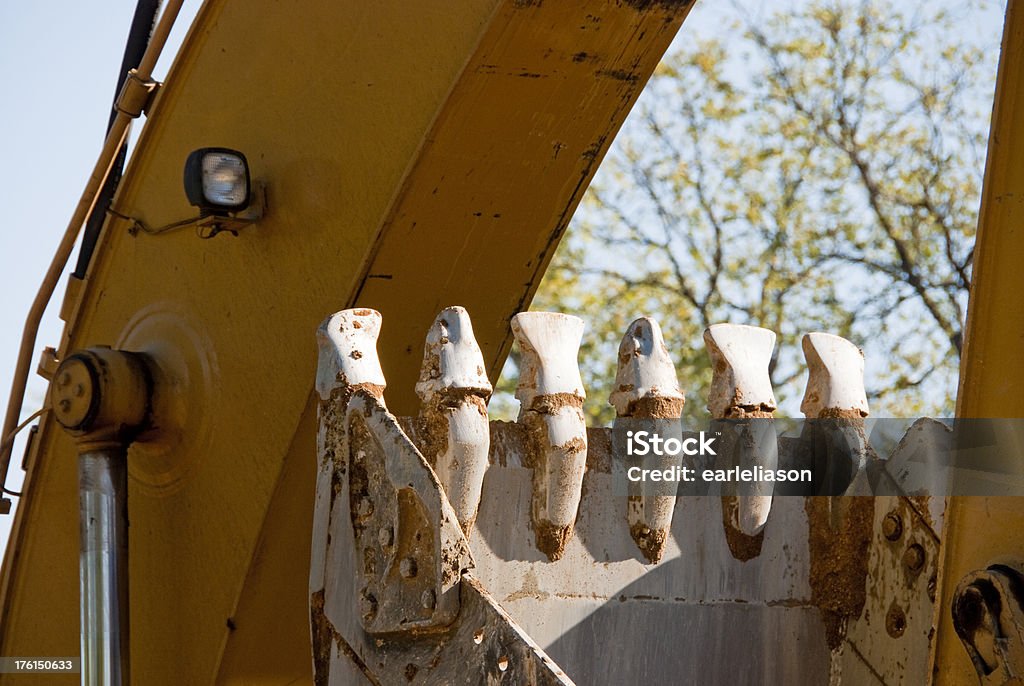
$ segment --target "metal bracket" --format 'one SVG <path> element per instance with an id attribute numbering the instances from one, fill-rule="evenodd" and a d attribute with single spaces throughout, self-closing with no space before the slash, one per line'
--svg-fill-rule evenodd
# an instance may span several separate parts
<path id="1" fill-rule="evenodd" d="M 395 684 L 420 679 L 422 683 L 441 683 L 458 686 L 488 683 L 547 686 L 572 686 L 572 681 L 513 620 L 470 573 L 472 558 L 455 513 L 433 471 L 378 398 L 371 391 L 354 389 L 345 414 L 341 449 L 335 455 L 332 479 L 332 529 L 322 560 L 330 560 L 325 590 L 311 589 L 311 615 L 316 679 L 333 682 L 359 670 L 374 683 Z M 326 436 L 325 449 L 333 451 L 334 439 Z M 349 519 L 353 538 L 346 536 Z M 321 426 L 331 434 L 333 426 Z"/>
<path id="2" fill-rule="evenodd" d="M 265 214 L 267 205 L 267 193 L 266 184 L 256 179 L 252 184 L 250 205 L 244 210 L 227 215 L 210 215 L 201 217 L 194 222 L 199 238 L 212 238 L 221 233 L 227 232 L 234 236 L 238 236 L 238 231 L 262 220 Z"/>
<path id="3" fill-rule="evenodd" d="M 148 110 L 160 87 L 160 83 L 150 78 L 144 79 L 140 77 L 136 69 L 131 69 L 128 73 L 115 104 L 115 110 L 135 119 Z"/>
<path id="4" fill-rule="evenodd" d="M 452 623 L 459 612 L 458 584 L 463 571 L 472 567 L 472 557 L 457 518 L 433 470 L 377 398 L 364 391 L 355 391 L 348 405 L 345 421 L 349 471 L 349 507 L 357 559 L 356 603 L 364 630 L 374 635 L 440 629 Z"/>
<path id="5" fill-rule="evenodd" d="M 265 183 L 255 180 L 252 186 L 250 206 L 238 213 L 224 214 L 213 214 L 191 217 L 153 228 L 139 218 L 124 214 L 111 208 L 106 209 L 108 214 L 131 223 L 127 233 L 133 237 L 141 233 L 154 236 L 187 227 L 195 227 L 196 233 L 200 238 L 207 239 L 212 238 L 222 233 L 229 233 L 236 237 L 239 231 L 262 220 L 267 210 L 267 191 Z"/>

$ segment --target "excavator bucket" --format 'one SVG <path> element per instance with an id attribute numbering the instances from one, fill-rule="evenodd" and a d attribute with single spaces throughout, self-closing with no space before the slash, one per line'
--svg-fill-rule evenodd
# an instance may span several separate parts
<path id="1" fill-rule="evenodd" d="M 375 350 L 383 319 L 374 309 L 353 309 L 335 314 L 320 326 L 318 472 L 310 581 L 310 613 L 316 683 L 441 684 L 892 683 L 927 672 L 944 497 L 900 495 L 903 475 L 890 476 L 866 438 L 862 353 L 846 339 L 821 333 L 807 334 L 802 344 L 811 372 L 802 408 L 808 418 L 798 436 L 779 436 L 768 369 L 776 336 L 763 328 L 719 324 L 704 334 L 714 371 L 708 404 L 713 419 L 704 431 L 686 432 L 679 421 L 684 400 L 659 324 L 648 317 L 635 320 L 623 338 L 612 402 L 618 417 L 613 428 L 586 428 L 581 410 L 585 395 L 576 359 L 584 322 L 566 314 L 530 312 L 515 315 L 510 325 L 522 353 L 517 393 L 521 408 L 517 422 L 488 421 L 486 403 L 491 391 L 466 309 L 451 306 L 440 313 L 427 334 L 418 392 L 424 404 L 416 417 L 394 417 L 385 406 L 385 381 Z M 630 456 L 623 443 L 644 431 L 662 433 L 696 449 L 654 461 L 660 471 L 720 467 L 725 452 L 738 469 L 792 472 L 809 463 L 807 482 L 722 485 L 687 494 L 685 489 L 624 487 Z M 936 422 L 913 427 L 939 442 L 948 429 Z M 883 482 L 891 485 L 894 495 L 866 497 Z M 900 444 L 891 464 L 906 464 Z"/>

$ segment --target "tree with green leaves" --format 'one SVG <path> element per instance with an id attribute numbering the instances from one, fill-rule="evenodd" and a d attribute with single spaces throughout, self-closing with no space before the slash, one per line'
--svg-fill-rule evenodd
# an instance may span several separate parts
<path id="1" fill-rule="evenodd" d="M 669 54 L 659 67 L 612 148 L 559 249 L 532 307 L 579 314 L 589 325 L 580 356 L 592 422 L 604 423 L 614 415 L 606 400 L 614 379 L 617 343 L 631 320 L 644 313 L 659 319 L 674 358 L 691 417 L 703 417 L 711 371 L 701 332 L 712 323 L 729 322 L 767 327 L 779 335 L 770 375 L 779 398 L 792 413 L 803 392 L 804 370 L 799 338 L 808 331 L 828 331 L 852 340 L 866 351 L 868 393 L 874 415 L 950 414 L 954 402 L 999 40 L 999 34 L 979 37 L 961 29 L 976 5 L 953 10 L 931 3 L 818 0 L 759 18 L 734 7 L 726 27 L 733 37 L 691 40 Z M 514 387 L 515 373 L 502 383 L 507 391 Z"/>

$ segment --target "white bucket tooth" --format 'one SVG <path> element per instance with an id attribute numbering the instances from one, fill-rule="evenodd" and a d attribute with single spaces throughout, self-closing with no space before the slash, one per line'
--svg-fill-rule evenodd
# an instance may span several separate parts
<path id="1" fill-rule="evenodd" d="M 842 337 L 822 332 L 814 332 L 805 335 L 802 340 L 802 347 L 808 366 L 808 382 L 800 408 L 806 417 L 815 419 L 828 417 L 861 418 L 868 416 L 868 406 L 864 384 L 864 354 L 858 347 Z"/>
<path id="2" fill-rule="evenodd" d="M 737 528 L 742 532 L 748 535 L 755 535 L 762 530 L 768 520 L 772 503 L 772 496 L 738 496 Z"/>
<path id="3" fill-rule="evenodd" d="M 802 346 L 808 367 L 808 381 L 800 408 L 808 420 L 808 432 L 812 439 L 814 467 L 818 493 L 826 495 L 862 495 L 871 493 L 867 472 L 867 466 L 873 455 L 864 432 L 864 420 L 869 413 L 864 383 L 864 356 L 862 351 L 850 341 L 835 335 L 813 331 L 802 338 Z"/>
<path id="4" fill-rule="evenodd" d="M 728 545 L 734 556 L 743 561 L 756 557 L 760 552 L 763 531 L 771 512 L 774 490 L 774 481 L 755 481 L 724 484 L 722 491 L 723 522 Z M 778 468 L 778 446 L 773 421 L 765 416 L 731 421 L 731 425 L 722 427 L 719 445 L 721 449 L 720 458 L 726 458 L 727 464 L 719 463 L 717 467 L 736 468 L 743 470 L 752 470 L 759 467 L 766 471 L 772 471 Z"/>
<path id="5" fill-rule="evenodd" d="M 484 358 L 475 338 L 471 320 L 467 311 L 458 305 L 444 309 L 438 314 L 428 332 L 425 343 L 423 363 L 419 380 L 416 385 L 416 392 L 424 402 L 429 402 L 437 394 L 452 391 L 469 391 L 478 392 L 489 396 L 493 388 L 486 375 Z"/>
<path id="6" fill-rule="evenodd" d="M 708 408 L 714 418 L 736 418 L 748 416 L 771 416 L 777 407 L 768 371 L 776 340 L 775 333 L 767 329 L 747 325 L 717 324 L 705 329 L 704 336 L 713 367 L 713 376 L 709 399 Z"/>
<path id="7" fill-rule="evenodd" d="M 747 325 L 715 324 L 704 331 L 704 338 L 712 362 L 713 374 L 708 407 L 715 420 L 750 420 L 744 424 L 732 425 L 727 430 L 736 434 L 735 445 L 723 451 L 737 463 L 728 465 L 746 468 L 758 465 L 769 471 L 778 467 L 778 447 L 770 420 L 777 406 L 770 379 L 769 370 L 776 339 L 775 333 L 767 329 Z M 773 488 L 770 483 L 756 482 L 749 484 L 739 484 L 722 498 L 723 516 L 727 539 L 733 554 L 744 560 L 756 556 L 760 551 L 761 535 L 771 510 Z M 723 440 L 723 449 L 731 441 Z"/>
<path id="8" fill-rule="evenodd" d="M 652 317 L 641 317 L 630 324 L 619 346 L 615 387 L 608 400 L 616 409 L 617 419 L 627 419 L 631 428 L 659 434 L 665 439 L 673 438 L 681 439 L 682 428 L 679 422 L 685 399 L 679 387 L 676 371 L 664 341 L 660 326 Z M 627 515 L 631 535 L 646 558 L 654 564 L 661 559 L 675 509 L 676 495 L 651 493 L 646 490 L 657 490 L 658 483 L 653 489 L 645 484 L 642 493 L 630 495 L 627 506 Z M 680 467 L 684 457 L 680 455 L 666 456 L 656 466 L 660 469 Z"/>
<path id="9" fill-rule="evenodd" d="M 642 317 L 631 323 L 619 346 L 615 387 L 608 400 L 616 409 L 617 416 L 659 415 L 671 418 L 679 418 L 685 398 L 679 386 L 674 365 L 665 344 L 661 329 L 657 321 L 649 317 Z"/>
<path id="10" fill-rule="evenodd" d="M 316 389 L 322 400 L 327 401 L 336 389 L 343 389 L 348 396 L 355 389 L 366 390 L 383 402 L 383 392 L 386 384 L 376 349 L 376 344 L 382 321 L 381 313 L 367 308 L 355 308 L 337 312 L 326 319 L 317 330 L 319 357 L 316 382 Z"/>
<path id="11" fill-rule="evenodd" d="M 487 402 L 493 389 L 486 375 L 483 355 L 476 341 L 468 311 L 455 305 L 441 311 L 430 328 L 426 338 L 423 362 L 416 390 L 423 403 L 420 412 L 420 448 L 426 458 L 433 466 L 464 532 L 469 535 L 478 510 L 483 480 L 487 468 L 490 441 Z"/>
<path id="12" fill-rule="evenodd" d="M 582 407 L 585 396 L 577 360 L 584 324 L 578 317 L 558 313 L 526 312 L 512 317 L 511 328 L 522 353 L 520 375 L 516 396 L 521 402 L 519 421 L 529 431 L 534 463 L 532 517 L 538 548 L 552 560 L 560 559 L 572 534 L 581 496 L 583 478 L 586 467 L 587 443 L 586 427 Z"/>
<path id="13" fill-rule="evenodd" d="M 586 398 L 579 370 L 577 358 L 584 328 L 584 321 L 577 317 L 560 313 L 540 312 L 522 312 L 512 318 L 511 327 L 516 340 L 522 350 L 522 366 L 515 396 L 521 403 L 521 412 L 531 409 L 535 403 L 535 399 L 564 394 L 576 395 L 581 401 Z"/>
<path id="14" fill-rule="evenodd" d="M 376 345 L 382 322 L 381 313 L 367 308 L 341 310 L 325 319 L 317 329 L 316 335 L 319 351 L 315 388 L 320 398 L 318 410 L 318 472 L 314 508 L 311 576 L 310 589 L 322 589 L 324 584 L 325 555 L 328 547 L 333 476 L 335 472 L 345 474 L 347 467 L 336 451 L 328 448 L 329 444 L 338 442 L 336 434 L 341 433 L 348 402 L 357 390 L 364 390 L 374 396 L 382 406 L 386 383 L 377 354 Z"/>

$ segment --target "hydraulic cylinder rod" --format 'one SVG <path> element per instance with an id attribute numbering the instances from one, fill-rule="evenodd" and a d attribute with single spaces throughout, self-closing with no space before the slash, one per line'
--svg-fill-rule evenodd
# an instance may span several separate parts
<path id="1" fill-rule="evenodd" d="M 129 683 L 128 546 L 127 491 L 127 449 L 123 445 L 79 454 L 80 525 L 80 596 L 82 661 L 81 674 L 83 686 L 116 686 Z"/>
<path id="2" fill-rule="evenodd" d="M 104 347 L 79 351 L 67 357 L 58 369 L 51 386 L 50 401 L 56 420 L 75 439 L 79 450 L 78 467 L 80 502 L 80 620 L 83 686 L 118 686 L 129 683 L 129 621 L 127 463 L 128 447 L 146 423 L 151 392 L 149 371 L 143 356 Z"/>

